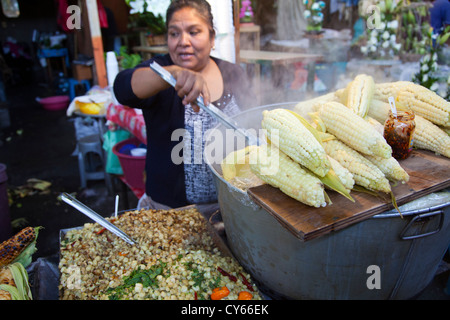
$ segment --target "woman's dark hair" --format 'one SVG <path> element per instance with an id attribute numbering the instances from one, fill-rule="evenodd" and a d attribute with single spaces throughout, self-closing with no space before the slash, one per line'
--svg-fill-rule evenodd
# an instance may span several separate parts
<path id="1" fill-rule="evenodd" d="M 211 38 L 215 36 L 214 24 L 213 23 L 213 18 L 210 4 L 205 0 L 172 0 L 166 12 L 166 27 L 168 30 L 169 23 L 174 13 L 181 9 L 186 8 L 186 7 L 195 9 L 198 13 L 205 21 L 208 24 Z"/>

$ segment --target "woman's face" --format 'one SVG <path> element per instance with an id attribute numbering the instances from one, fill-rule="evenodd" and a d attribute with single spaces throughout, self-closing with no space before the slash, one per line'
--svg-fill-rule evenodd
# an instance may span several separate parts
<path id="1" fill-rule="evenodd" d="M 175 12 L 168 24 L 168 45 L 169 53 L 174 63 L 182 67 L 196 71 L 200 71 L 206 65 L 209 60 L 210 52 L 214 44 L 214 39 L 210 38 L 210 33 L 208 25 L 200 16 L 195 9 L 189 8 L 184 8 Z"/>

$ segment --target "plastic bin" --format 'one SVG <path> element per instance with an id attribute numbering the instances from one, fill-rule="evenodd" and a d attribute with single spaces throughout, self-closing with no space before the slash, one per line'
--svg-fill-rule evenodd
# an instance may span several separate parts
<path id="1" fill-rule="evenodd" d="M 6 171 L 6 165 L 0 163 L 0 242 L 6 240 L 12 236 L 12 232 L 11 219 L 9 209 L 9 205 L 7 191 L 7 181 L 8 179 Z"/>
<path id="2" fill-rule="evenodd" d="M 116 144 L 113 148 L 113 152 L 118 158 L 124 174 L 124 178 L 130 187 L 138 189 L 145 190 L 145 162 L 146 156 L 134 156 L 119 152 L 124 148 L 131 146 L 139 147 L 142 143 L 135 137 L 128 139 L 124 140 Z"/>

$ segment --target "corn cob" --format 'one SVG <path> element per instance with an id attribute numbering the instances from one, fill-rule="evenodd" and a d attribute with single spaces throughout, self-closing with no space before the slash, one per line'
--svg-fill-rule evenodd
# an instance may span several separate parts
<path id="1" fill-rule="evenodd" d="M 377 166 L 386 177 L 387 178 L 393 181 L 400 181 L 404 183 L 409 181 L 409 176 L 407 172 L 402 168 L 400 164 L 396 159 L 392 157 L 388 159 L 383 158 L 375 156 L 366 156 L 367 159 Z"/>
<path id="2" fill-rule="evenodd" d="M 432 151 L 444 156 L 450 158 L 450 136 L 430 121 L 429 121 L 416 114 L 415 119 L 416 126 L 414 134 L 414 139 L 413 146 L 417 148 Z"/>
<path id="3" fill-rule="evenodd" d="M 13 262 L 27 247 L 29 245 L 35 240 L 36 234 L 35 228 L 31 227 L 26 227 L 9 239 L 5 241 L 0 244 L 0 267 L 5 266 Z"/>
<path id="4" fill-rule="evenodd" d="M 13 276 L 9 268 L 5 267 L 1 268 L 0 269 L 0 285 L 6 285 L 15 286 L 15 282 L 14 281 Z M 12 299 L 11 295 L 8 291 L 2 290 L 0 290 L 0 300 L 10 300 Z"/>
<path id="5" fill-rule="evenodd" d="M 351 110 L 340 103 L 336 102 L 329 102 L 322 104 L 319 110 L 319 115 L 325 124 L 327 132 L 332 134 L 352 148 L 364 154 L 380 156 L 384 158 L 389 158 L 392 154 L 392 149 L 386 142 L 383 136 L 373 127 L 361 117 L 352 112 Z"/>
<path id="6" fill-rule="evenodd" d="M 329 159 L 332 167 L 337 176 L 344 186 L 349 192 L 351 191 L 355 183 L 353 176 L 348 169 L 344 167 L 336 160 L 328 156 Z"/>
<path id="7" fill-rule="evenodd" d="M 340 163 L 344 167 L 348 169 L 353 176 L 355 184 L 359 185 L 373 191 L 381 191 L 387 193 L 391 192 L 391 188 L 389 182 L 380 169 L 362 155 L 355 150 L 351 148 L 341 141 L 337 139 L 333 139 L 323 142 L 324 147 L 328 155 Z"/>
<path id="8" fill-rule="evenodd" d="M 379 132 L 382 136 L 384 132 L 384 125 L 380 123 L 380 122 L 373 118 L 369 116 L 366 116 L 364 119 L 373 127 L 375 128 L 377 132 Z"/>
<path id="9" fill-rule="evenodd" d="M 388 117 L 389 109 L 390 111 L 390 106 L 386 99 L 386 101 L 384 101 L 373 98 L 368 111 L 368 116 L 376 120 L 380 123 L 384 125 L 385 122 Z"/>
<path id="10" fill-rule="evenodd" d="M 394 97 L 399 103 L 409 107 L 417 115 L 421 116 L 439 126 L 450 127 L 450 102 L 447 101 L 434 92 L 420 85 L 406 81 L 399 81 L 397 82 L 376 84 L 375 98 L 387 102 L 390 96 Z"/>
<path id="11" fill-rule="evenodd" d="M 317 207 L 326 206 L 324 187 L 320 180 L 317 177 L 303 169 L 298 163 L 294 161 L 283 152 L 275 147 L 262 146 L 251 150 L 250 155 L 250 166 L 252 171 L 262 180 L 272 186 L 278 188 L 287 195 L 309 206 Z"/>
<path id="12" fill-rule="evenodd" d="M 336 101 L 340 100 L 336 97 L 335 92 L 331 92 L 314 98 L 303 101 L 300 102 L 295 105 L 293 111 L 303 116 L 307 116 L 305 115 L 309 113 L 314 111 L 317 104 L 330 101 Z"/>
<path id="13" fill-rule="evenodd" d="M 375 83 L 372 77 L 364 74 L 359 74 L 348 84 L 343 93 L 341 97 L 341 103 L 354 111 L 358 115 L 364 118 L 367 114 L 370 104 L 374 94 L 375 87 Z"/>
<path id="14" fill-rule="evenodd" d="M 302 165 L 321 177 L 326 175 L 330 168 L 330 164 L 322 145 L 316 138 L 291 111 L 284 109 L 276 109 L 269 111 L 263 111 L 262 127 L 267 130 L 267 134 L 268 138 L 271 142 L 295 161 Z"/>

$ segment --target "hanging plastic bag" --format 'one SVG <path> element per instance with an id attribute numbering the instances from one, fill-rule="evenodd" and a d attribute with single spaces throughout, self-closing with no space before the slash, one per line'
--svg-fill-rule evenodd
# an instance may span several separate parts
<path id="1" fill-rule="evenodd" d="M 115 129 L 113 130 L 108 130 L 104 135 L 103 149 L 105 150 L 106 154 L 106 169 L 105 167 L 107 173 L 112 174 L 123 175 L 123 171 L 118 158 L 113 152 L 113 147 L 118 143 L 122 141 L 131 137 L 131 133 L 126 130 L 122 129 Z"/>

